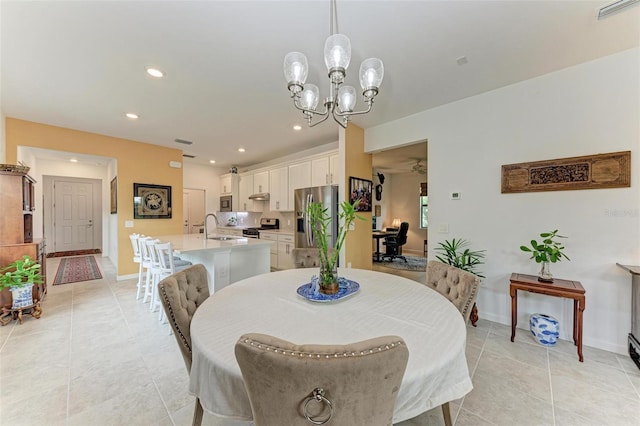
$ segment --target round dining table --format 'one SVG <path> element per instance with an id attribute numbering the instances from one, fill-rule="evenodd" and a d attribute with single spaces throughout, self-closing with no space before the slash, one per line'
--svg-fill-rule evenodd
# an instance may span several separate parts
<path id="1" fill-rule="evenodd" d="M 414 417 L 433 408 L 466 395 L 472 388 L 465 355 L 466 327 L 462 316 L 452 303 L 437 292 L 419 283 L 399 276 L 368 270 L 339 268 L 339 275 L 360 285 L 358 291 L 342 299 L 327 303 L 308 300 L 297 293 L 298 287 L 309 283 L 317 268 L 285 270 L 258 275 L 237 282 L 213 294 L 196 311 L 191 323 L 192 357 L 189 392 L 199 398 L 205 411 L 219 417 L 238 420 L 252 421 L 251 405 L 245 390 L 240 368 L 235 358 L 234 347 L 241 335 L 247 333 L 261 333 L 270 335 L 298 344 L 346 344 L 386 335 L 396 335 L 405 339 L 409 352 L 409 359 L 395 405 L 393 421 L 397 423 Z"/>

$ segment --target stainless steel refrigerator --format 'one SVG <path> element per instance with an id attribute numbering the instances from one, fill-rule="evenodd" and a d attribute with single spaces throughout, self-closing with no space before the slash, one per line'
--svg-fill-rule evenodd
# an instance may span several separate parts
<path id="1" fill-rule="evenodd" d="M 295 201 L 294 207 L 296 216 L 295 237 L 295 248 L 311 248 L 316 247 L 312 228 L 307 211 L 308 205 L 313 202 L 321 202 L 333 219 L 330 228 L 330 240 L 331 248 L 335 246 L 338 229 L 338 186 L 333 185 L 296 189 L 294 193 Z"/>

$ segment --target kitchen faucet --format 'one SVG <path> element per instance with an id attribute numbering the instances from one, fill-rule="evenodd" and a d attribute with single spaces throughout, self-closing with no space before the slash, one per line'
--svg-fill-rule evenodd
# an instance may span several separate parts
<path id="1" fill-rule="evenodd" d="M 206 215 L 204 221 L 204 238 L 206 239 L 208 238 L 207 223 L 207 219 L 210 217 L 208 216 L 213 216 L 214 220 L 215 220 L 216 228 L 220 225 L 219 224 L 218 219 L 216 215 L 212 213 L 210 213 Z"/>

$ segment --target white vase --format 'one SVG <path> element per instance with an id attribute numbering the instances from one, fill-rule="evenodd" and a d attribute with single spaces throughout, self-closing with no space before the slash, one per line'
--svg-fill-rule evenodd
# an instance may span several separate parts
<path id="1" fill-rule="evenodd" d="M 542 261 L 544 262 L 541 262 L 541 268 L 538 275 L 538 280 L 542 282 L 553 282 L 553 276 L 550 271 L 550 262 L 546 261 Z"/>
<path id="2" fill-rule="evenodd" d="M 33 297 L 32 295 L 33 283 L 18 287 L 11 287 L 10 290 L 12 294 L 12 308 L 17 309 L 22 308 L 33 305 Z"/>

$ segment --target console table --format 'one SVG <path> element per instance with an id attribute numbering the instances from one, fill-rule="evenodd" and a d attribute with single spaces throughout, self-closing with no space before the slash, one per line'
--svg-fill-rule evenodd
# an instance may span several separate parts
<path id="1" fill-rule="evenodd" d="M 510 280 L 510 286 L 512 327 L 511 342 L 514 342 L 516 332 L 517 316 L 517 291 L 520 290 L 546 295 L 573 299 L 574 303 L 573 322 L 573 337 L 574 343 L 577 347 L 577 353 L 580 362 L 583 362 L 582 345 L 583 319 L 583 312 L 585 308 L 585 290 L 580 282 L 576 281 L 557 279 L 550 283 L 538 281 L 537 276 L 516 273 L 512 273 Z"/>

